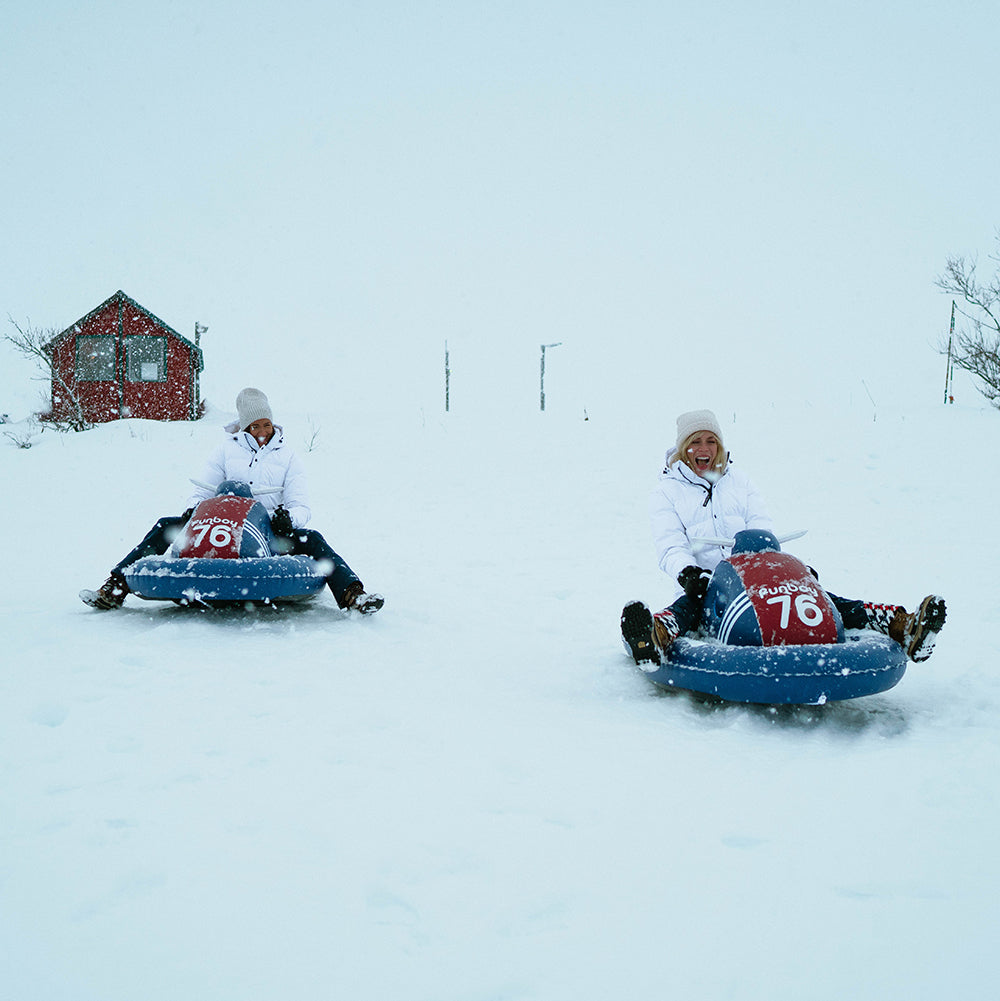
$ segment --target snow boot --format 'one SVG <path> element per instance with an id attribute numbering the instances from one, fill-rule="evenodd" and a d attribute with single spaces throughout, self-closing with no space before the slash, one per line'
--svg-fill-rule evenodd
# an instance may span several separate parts
<path id="1" fill-rule="evenodd" d="M 946 616 L 945 600 L 939 596 L 929 595 L 923 599 L 915 613 L 908 613 L 904 607 L 892 605 L 865 603 L 865 609 L 870 627 L 888 636 L 901 645 L 909 658 L 915 662 L 925 661 L 933 652 L 937 636 L 943 626 Z"/>
<path id="2" fill-rule="evenodd" d="M 673 612 L 669 608 L 653 614 L 654 638 L 660 652 L 664 654 L 681 632 L 680 626 Z"/>
<path id="3" fill-rule="evenodd" d="M 640 666 L 645 663 L 660 664 L 662 655 L 679 634 L 680 629 L 672 612 L 668 608 L 652 615 L 646 605 L 639 601 L 632 601 L 624 607 L 621 617 L 621 631 L 623 640 L 634 660 Z"/>
<path id="4" fill-rule="evenodd" d="M 927 660 L 933 652 L 938 634 L 942 628 L 946 617 L 945 600 L 939 596 L 929 595 L 923 599 L 915 613 L 896 615 L 889 627 L 888 635 L 902 646 L 912 661 L 919 662 Z"/>
<path id="5" fill-rule="evenodd" d="M 623 642 L 638 666 L 645 663 L 660 664 L 660 655 L 655 643 L 653 617 L 646 605 L 638 600 L 627 604 L 622 611 L 620 623 Z"/>
<path id="6" fill-rule="evenodd" d="M 384 597 L 379 594 L 369 594 L 365 592 L 360 581 L 356 581 L 349 585 L 344 594 L 342 607 L 360 612 L 362 614 L 373 614 L 384 606 Z"/>
<path id="7" fill-rule="evenodd" d="M 79 596 L 84 603 L 99 610 L 114 610 L 121 607 L 130 589 L 123 575 L 114 570 L 98 591 L 84 589 L 79 592 Z"/>

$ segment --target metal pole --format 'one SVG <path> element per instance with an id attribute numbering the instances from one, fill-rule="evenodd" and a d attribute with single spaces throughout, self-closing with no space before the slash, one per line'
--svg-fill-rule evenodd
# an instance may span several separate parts
<path id="1" fill-rule="evenodd" d="M 192 399 L 190 420 L 197 420 L 199 416 L 200 404 L 200 368 L 197 357 L 192 357 L 193 383 Z M 200 343 L 201 335 L 207 331 L 208 327 L 196 321 L 194 329 L 194 339 L 195 347 L 200 350 Z"/>
<path id="2" fill-rule="evenodd" d="M 560 346 L 562 342 L 554 342 L 556 343 L 544 344 L 541 345 L 540 387 L 540 407 L 541 411 L 545 411 L 545 396 L 544 387 L 545 365 L 545 356 L 546 348 Z"/>
<path id="3" fill-rule="evenodd" d="M 947 353 L 947 359 L 944 398 L 943 402 L 947 404 L 949 400 L 953 372 L 952 361 L 952 344 L 954 331 L 956 303 L 954 299 L 952 303 L 950 328 Z"/>
<path id="4" fill-rule="evenodd" d="M 115 344 L 116 356 L 116 373 L 118 397 L 118 418 L 124 418 L 124 390 L 126 361 L 124 339 L 123 312 L 122 302 L 119 297 L 118 306 L 118 330 Z"/>
<path id="5" fill-rule="evenodd" d="M 445 357 L 444 361 L 445 371 L 445 410 L 449 413 L 450 407 L 450 377 L 449 356 L 448 343 L 446 339 L 445 344 Z"/>

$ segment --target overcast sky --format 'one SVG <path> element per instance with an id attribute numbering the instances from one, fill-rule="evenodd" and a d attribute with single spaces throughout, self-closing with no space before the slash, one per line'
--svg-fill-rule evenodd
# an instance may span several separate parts
<path id="1" fill-rule="evenodd" d="M 561 341 L 549 356 L 550 405 L 599 411 L 643 399 L 667 412 L 703 404 L 723 409 L 737 381 L 820 405 L 830 394 L 879 400 L 940 397 L 944 365 L 931 346 L 947 329 L 950 301 L 932 286 L 949 253 L 988 254 L 1000 221 L 996 70 L 1000 7 L 994 2 L 597 2 L 227 2 L 92 3 L 19 0 L 0 12 L 3 233 L 0 263 L 0 316 L 60 330 L 120 288 L 188 337 L 196 320 L 207 325 L 204 394 L 226 408 L 241 385 L 256 384 L 287 405 L 320 398 L 362 413 L 390 398 L 423 410 L 441 409 L 444 340 L 451 350 L 453 407 L 537 406 L 539 344 Z M 900 351 L 926 355 L 926 378 L 911 385 L 892 375 Z"/>

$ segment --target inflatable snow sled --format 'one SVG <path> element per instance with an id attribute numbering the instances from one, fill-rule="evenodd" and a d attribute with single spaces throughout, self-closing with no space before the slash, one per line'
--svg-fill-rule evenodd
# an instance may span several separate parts
<path id="1" fill-rule="evenodd" d="M 266 604 L 302 600 L 319 592 L 326 585 L 326 576 L 315 559 L 300 555 L 279 555 L 267 512 L 259 501 L 254 500 L 249 485 L 236 481 L 224 481 L 217 489 L 216 496 L 200 502 L 166 554 L 141 558 L 124 570 L 125 578 L 131 591 L 139 597 L 152 600 L 170 600 L 180 604 L 225 607 L 254 603 Z"/>
<path id="2" fill-rule="evenodd" d="M 673 641 L 661 663 L 643 663 L 639 665 L 659 686 L 691 690 L 732 702 L 770 704 L 821 704 L 875 694 L 893 688 L 902 678 L 908 661 L 901 646 L 886 636 L 865 629 L 846 633 L 839 613 L 804 563 L 781 550 L 778 538 L 766 530 L 747 530 L 736 533 L 731 556 L 718 565 L 710 581 L 704 605 L 703 639 L 682 636 Z"/>

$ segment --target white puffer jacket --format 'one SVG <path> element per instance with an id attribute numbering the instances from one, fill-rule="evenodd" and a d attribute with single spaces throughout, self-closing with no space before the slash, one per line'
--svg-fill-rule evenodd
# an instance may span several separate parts
<path id="1" fill-rule="evenodd" d="M 233 479 L 248 483 L 270 515 L 280 503 L 287 509 L 296 528 L 304 528 L 311 518 L 304 466 L 294 451 L 284 443 L 282 428 L 276 426 L 273 438 L 263 447 L 248 433 L 241 430 L 227 435 L 227 440 L 211 455 L 199 479 L 202 483 L 216 487 L 224 480 Z M 190 507 L 205 499 L 214 495 L 214 490 L 198 487 L 185 506 Z M 276 487 L 281 489 L 272 493 L 256 493 L 256 491 Z"/>
<path id="2" fill-rule="evenodd" d="M 732 539 L 736 532 L 748 528 L 774 530 L 761 498 L 747 477 L 728 463 L 721 477 L 713 484 L 693 471 L 671 451 L 668 455 L 665 468 L 650 500 L 651 523 L 659 567 L 675 581 L 678 573 L 686 566 L 695 565 L 711 570 L 732 551 L 730 547 L 700 544 L 691 540 L 702 538 Z"/>

